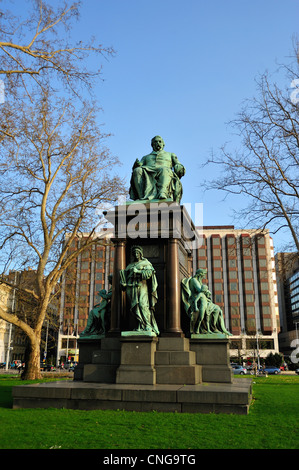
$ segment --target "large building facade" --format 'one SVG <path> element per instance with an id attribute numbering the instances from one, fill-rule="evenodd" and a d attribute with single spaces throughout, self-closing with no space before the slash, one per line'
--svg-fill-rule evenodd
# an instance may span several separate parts
<path id="1" fill-rule="evenodd" d="M 279 337 L 279 343 L 280 351 L 286 356 L 291 356 L 294 352 L 294 348 L 298 348 L 299 344 L 299 261 L 299 257 L 298 253 L 277 253 L 275 257 L 277 276 L 278 296 L 280 316 L 281 326 L 281 331 Z"/>
<path id="2" fill-rule="evenodd" d="M 214 302 L 223 309 L 227 329 L 232 333 L 231 344 L 231 356 L 252 357 L 265 357 L 270 353 L 278 352 L 278 335 L 280 328 L 273 242 L 268 231 L 246 230 L 239 230 L 231 226 L 221 226 L 217 227 L 203 227 L 202 232 L 203 243 L 201 247 L 197 249 L 197 267 L 207 268 L 207 283 L 212 294 Z"/>
<path id="3" fill-rule="evenodd" d="M 279 318 L 273 244 L 268 231 L 258 232 L 254 230 L 239 230 L 231 226 L 198 228 L 199 238 L 203 242 L 193 252 L 193 271 L 201 267 L 208 271 L 204 283 L 208 284 L 214 302 L 222 308 L 228 330 L 232 333 L 231 342 L 231 356 L 239 356 L 245 360 L 249 357 L 265 357 L 271 352 L 278 352 Z M 114 248 L 110 240 L 112 233 L 108 230 L 99 235 L 96 243 L 90 248 L 83 252 L 65 274 L 62 279 L 60 311 L 60 325 L 57 355 L 57 361 L 78 360 L 77 341 L 87 322 L 89 312 L 99 300 L 98 291 L 109 288 L 108 277 L 113 270 Z M 70 250 L 77 250 L 81 239 L 76 239 Z"/>

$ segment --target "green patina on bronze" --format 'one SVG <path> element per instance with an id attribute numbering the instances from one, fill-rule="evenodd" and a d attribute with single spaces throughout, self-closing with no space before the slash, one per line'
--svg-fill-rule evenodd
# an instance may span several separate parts
<path id="1" fill-rule="evenodd" d="M 132 251 L 133 262 L 128 265 L 125 269 L 120 271 L 120 281 L 122 289 L 126 291 L 127 297 L 129 303 L 130 311 L 137 321 L 138 325 L 135 331 L 144 333 L 147 332 L 151 335 L 153 334 L 158 335 L 159 331 L 154 315 L 155 306 L 158 298 L 157 293 L 157 289 L 158 285 L 154 269 L 152 265 L 147 259 L 143 257 L 143 249 L 139 246 L 133 246 L 131 251 Z"/>
<path id="2" fill-rule="evenodd" d="M 86 327 L 82 333 L 80 334 L 80 338 L 91 339 L 96 339 L 104 337 L 109 329 L 110 325 L 111 307 L 112 287 L 107 291 L 104 289 L 99 291 L 98 294 L 102 299 L 100 303 L 95 305 L 91 311 L 90 311 Z M 108 278 L 110 284 L 112 284 L 112 275 L 109 275 Z"/>
<path id="3" fill-rule="evenodd" d="M 143 157 L 140 161 L 137 158 L 132 169 L 132 173 L 129 194 L 131 199 L 135 201 L 169 200 L 180 203 L 183 191 L 180 179 L 185 175 L 185 167 L 179 161 L 177 156 L 173 153 L 164 151 L 165 143 L 161 136 L 155 136 L 151 142 L 153 150 L 151 153 Z"/>
<path id="4" fill-rule="evenodd" d="M 211 293 L 206 285 L 203 284 L 202 280 L 205 276 L 207 271 L 203 269 L 198 269 L 193 277 L 183 279 L 181 283 L 182 289 L 182 299 L 186 313 L 190 319 L 190 331 L 191 335 L 217 335 L 221 334 L 228 335 L 232 335 L 226 329 L 224 321 L 223 313 L 220 307 L 212 302 L 211 297 Z"/>

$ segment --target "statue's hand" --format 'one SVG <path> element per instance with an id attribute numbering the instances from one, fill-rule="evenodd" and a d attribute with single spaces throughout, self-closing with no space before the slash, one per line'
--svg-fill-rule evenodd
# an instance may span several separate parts
<path id="1" fill-rule="evenodd" d="M 134 163 L 133 165 L 133 169 L 137 168 L 135 167 L 140 167 L 141 165 L 141 163 L 138 158 L 137 158 Z"/>
<path id="2" fill-rule="evenodd" d="M 182 178 L 185 174 L 185 168 L 182 164 L 178 163 L 174 166 L 174 171 L 176 175 L 180 178 Z"/>

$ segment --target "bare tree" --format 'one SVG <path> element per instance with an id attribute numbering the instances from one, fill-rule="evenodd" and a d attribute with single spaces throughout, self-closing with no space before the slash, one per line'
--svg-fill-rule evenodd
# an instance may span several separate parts
<path id="1" fill-rule="evenodd" d="M 291 67 L 284 67 L 287 72 L 287 85 L 285 90 L 270 82 L 268 74 L 263 74 L 258 82 L 258 97 L 246 101 L 245 105 L 235 120 L 231 123 L 237 135 L 241 137 L 241 150 L 229 151 L 224 145 L 218 155 L 212 155 L 206 163 L 220 165 L 222 172 L 220 177 L 206 184 L 206 188 L 219 190 L 229 193 L 246 195 L 249 205 L 238 213 L 242 219 L 260 229 L 269 226 L 275 234 L 283 228 L 287 228 L 292 237 L 293 245 L 299 252 L 299 124 L 299 103 L 291 94 L 290 85 L 298 76 L 298 61 Z"/>
<path id="2" fill-rule="evenodd" d="M 4 265 L 16 269 L 30 266 L 37 271 L 35 281 L 29 288 L 22 287 L 23 291 L 30 294 L 36 305 L 34 318 L 27 321 L 15 314 L 0 311 L 0 317 L 21 328 L 28 336 L 31 348 L 27 378 L 39 378 L 40 345 L 41 331 L 51 297 L 63 272 L 87 246 L 94 243 L 94 228 L 96 224 L 96 208 L 99 203 L 114 203 L 119 195 L 124 193 L 122 180 L 112 173 L 118 162 L 103 145 L 107 136 L 102 134 L 96 122 L 96 112 L 86 103 L 78 112 L 69 101 L 54 98 L 50 92 L 41 91 L 39 97 L 35 96 L 34 105 L 25 105 L 20 109 L 12 109 L 14 139 L 3 141 L 0 159 L 0 216 L 1 230 L 0 234 L 1 260 Z M 67 251 L 74 239 L 83 232 L 89 234 L 76 252 Z M 2 282 L 8 283 L 7 278 L 3 275 Z M 0 109 L 0 115 L 5 110 L 3 105 Z"/>
<path id="3" fill-rule="evenodd" d="M 20 107 L 28 100 L 33 103 L 35 98 L 36 89 L 50 90 L 64 96 L 69 95 L 73 102 L 83 100 L 93 95 L 93 88 L 102 73 L 101 61 L 114 55 L 114 48 L 96 44 L 94 38 L 90 39 L 83 37 L 75 41 L 71 36 L 72 27 L 79 18 L 81 2 L 64 1 L 54 8 L 48 0 L 28 0 L 25 9 L 23 2 L 20 14 L 16 14 L 4 9 L 0 10 L 0 79 L 3 80 L 5 101 L 18 102 Z M 2 118 L 0 124 L 0 141 L 14 136 L 12 123 L 15 117 L 9 109 L 6 114 L 2 113 Z M 14 1 L 11 8 L 15 8 Z"/>
<path id="4" fill-rule="evenodd" d="M 77 93 L 81 84 L 91 90 L 92 80 L 101 74 L 101 68 L 98 60 L 99 56 L 108 56 L 114 53 L 113 48 L 95 44 L 95 39 L 86 40 L 82 38 L 73 45 L 68 36 L 74 21 L 79 18 L 80 8 L 80 2 L 72 3 L 68 0 L 61 2 L 59 7 L 53 7 L 49 1 L 41 0 L 31 0 L 32 6 L 25 17 L 26 9 L 22 9 L 22 14 L 17 16 L 9 11 L 0 11 L 0 30 L 1 34 L 0 49 L 0 59 L 1 67 L 0 74 L 7 78 L 6 88 L 11 92 L 16 93 L 22 88 L 31 87 L 31 82 L 43 87 L 45 79 L 54 83 L 54 79 L 62 80 L 64 86 Z M 91 54 L 95 55 L 96 69 L 88 69 L 86 60 Z"/>

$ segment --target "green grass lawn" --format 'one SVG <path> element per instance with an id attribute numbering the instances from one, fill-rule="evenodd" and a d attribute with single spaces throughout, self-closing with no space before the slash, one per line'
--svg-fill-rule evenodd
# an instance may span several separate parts
<path id="1" fill-rule="evenodd" d="M 7 449 L 299 449 L 298 429 L 299 415 L 299 376 L 289 376 L 285 375 L 253 378 L 253 400 L 248 415 L 162 413 L 154 412 L 147 413 L 99 410 L 89 411 L 58 409 L 12 409 L 12 386 L 27 383 L 16 377 L 1 375 L 0 380 L 0 449 Z M 241 377 L 237 380 L 249 380 Z"/>

